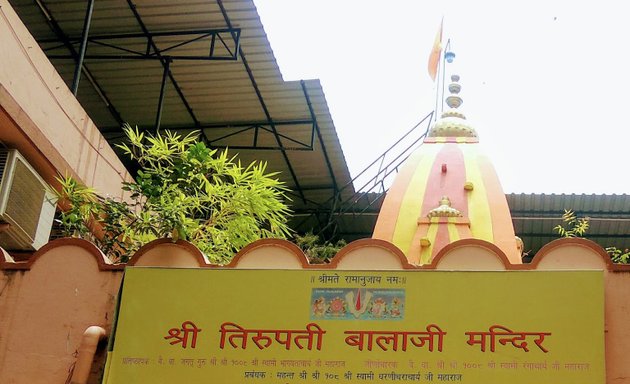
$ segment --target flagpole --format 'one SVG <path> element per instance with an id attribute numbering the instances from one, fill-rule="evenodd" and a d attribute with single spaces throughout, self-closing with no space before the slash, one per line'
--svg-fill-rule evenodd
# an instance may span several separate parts
<path id="1" fill-rule="evenodd" d="M 435 106 L 434 113 L 431 119 L 437 121 L 438 115 L 438 106 L 440 98 L 440 78 L 439 74 L 443 65 L 442 66 L 441 59 L 438 63 L 438 71 L 437 82 L 435 85 Z"/>
<path id="2" fill-rule="evenodd" d="M 434 81 L 435 91 L 435 107 L 432 119 L 433 120 L 437 121 L 438 117 L 438 109 L 440 97 L 440 71 L 443 71 L 442 54 L 442 40 L 443 32 L 444 16 L 442 16 L 438 32 L 435 39 L 429 61 L 429 73 Z"/>
<path id="3" fill-rule="evenodd" d="M 446 57 L 445 52 L 449 52 L 450 46 L 450 38 L 449 38 L 445 47 L 442 51 L 441 54 L 441 58 L 440 62 L 442 70 L 442 82 L 441 103 L 441 108 L 440 112 L 444 112 L 444 99 L 445 87 L 446 65 Z"/>

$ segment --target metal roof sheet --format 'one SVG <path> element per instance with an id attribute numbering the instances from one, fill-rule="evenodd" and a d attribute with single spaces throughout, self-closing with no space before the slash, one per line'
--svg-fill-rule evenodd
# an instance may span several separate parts
<path id="1" fill-rule="evenodd" d="M 336 191 L 351 181 L 343 153 L 321 84 L 318 80 L 284 82 L 253 0 L 172 1 L 162 0 L 98 0 L 94 4 L 85 59 L 77 97 L 100 130 L 112 142 L 120 141 L 123 121 L 152 131 L 156 124 L 163 81 L 166 77 L 159 128 L 176 130 L 201 130 L 212 147 L 227 147 L 245 163 L 265 159 L 269 171 L 280 172 L 279 176 L 293 192 L 294 209 L 318 209 L 320 204 L 329 204 Z M 83 0 L 50 1 L 12 0 L 10 2 L 70 87 L 73 81 L 76 58 L 86 17 L 87 2 Z M 343 193 L 352 194 L 355 190 L 348 188 Z M 236 60 L 226 60 L 232 54 Z"/>
<path id="2" fill-rule="evenodd" d="M 529 251 L 531 257 L 544 245 L 560 236 L 554 230 L 555 225 L 563 225 L 562 216 L 565 210 L 571 210 L 580 218 L 588 218 L 590 226 L 584 237 L 594 241 L 603 247 L 616 247 L 621 249 L 630 248 L 630 195 L 547 194 L 507 194 L 507 198 L 512 216 L 516 234 L 523 239 L 525 246 L 525 251 Z"/>

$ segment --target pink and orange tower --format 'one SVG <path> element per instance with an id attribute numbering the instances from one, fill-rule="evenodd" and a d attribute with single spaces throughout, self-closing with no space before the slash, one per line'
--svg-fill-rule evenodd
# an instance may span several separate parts
<path id="1" fill-rule="evenodd" d="M 479 146 L 479 139 L 476 131 L 458 109 L 463 101 L 459 95 L 460 89 L 459 76 L 453 74 L 449 88 L 450 95 L 445 100 L 449 107 L 431 127 L 423 143 L 410 157 L 396 178 L 385 199 L 374 230 L 373 238 L 385 240 L 394 244 L 404 252 L 410 263 L 420 265 L 427 264 L 447 245 L 457 240 L 471 238 L 480 239 L 495 244 L 505 253 L 512 264 L 521 264 L 521 242 L 515 235 L 507 201 L 494 168 Z"/>

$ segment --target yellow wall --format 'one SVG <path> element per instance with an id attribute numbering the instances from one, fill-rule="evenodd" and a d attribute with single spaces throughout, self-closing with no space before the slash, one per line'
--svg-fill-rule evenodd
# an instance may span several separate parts
<path id="1" fill-rule="evenodd" d="M 14 262 L 7 254 L 0 251 L 0 372 L 0 383 L 56 383 L 65 381 L 76 359 L 75 353 L 79 347 L 81 335 L 89 326 L 96 325 L 111 331 L 113 313 L 123 265 L 114 266 L 107 263 L 100 252 L 89 242 L 77 239 L 60 239 L 42 248 L 27 262 Z M 512 270 L 604 270 L 604 321 L 606 384 L 630 383 L 630 367 L 627 363 L 627 357 L 630 353 L 630 309 L 627 304 L 627 296 L 630 291 L 630 266 L 613 265 L 603 249 L 594 243 L 583 239 L 559 239 L 541 249 L 531 264 L 511 264 L 499 248 L 489 243 L 472 239 L 461 240 L 445 248 L 430 265 L 419 267 L 409 264 L 402 252 L 390 243 L 380 240 L 366 239 L 348 244 L 328 265 L 309 265 L 303 253 L 292 243 L 281 240 L 262 240 L 247 247 L 238 254 L 230 265 L 222 268 L 258 268 L 272 263 L 278 269 L 296 269 L 345 270 L 349 269 L 376 270 L 404 270 L 430 274 L 432 270 L 487 270 L 491 271 Z M 163 239 L 146 245 L 132 259 L 134 265 L 199 268 L 221 268 L 206 263 L 198 249 L 186 242 L 170 243 Z M 89 383 L 97 383 L 104 366 L 104 346 L 97 351 L 97 356 Z"/>

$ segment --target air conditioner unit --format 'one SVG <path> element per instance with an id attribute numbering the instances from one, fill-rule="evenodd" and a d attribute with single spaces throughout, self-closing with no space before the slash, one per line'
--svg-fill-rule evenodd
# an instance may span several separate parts
<path id="1" fill-rule="evenodd" d="M 54 217 L 56 206 L 54 195 L 47 187 L 46 183 L 17 150 L 13 149 L 0 149 L 0 221 L 10 224 L 7 230 L 0 231 L 0 246 L 7 250 L 36 250 L 48 242 Z"/>

